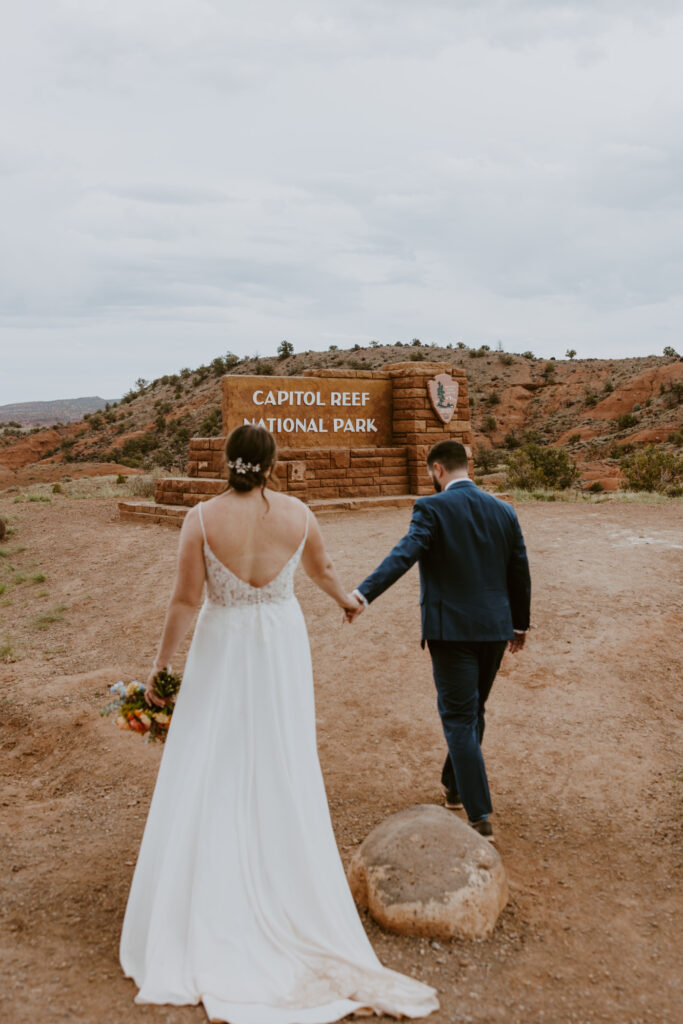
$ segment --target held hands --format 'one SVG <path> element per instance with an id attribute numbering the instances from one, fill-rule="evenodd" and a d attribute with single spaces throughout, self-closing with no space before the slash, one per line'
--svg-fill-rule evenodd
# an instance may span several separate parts
<path id="1" fill-rule="evenodd" d="M 347 594 L 341 606 L 343 611 L 342 625 L 346 622 L 351 623 L 365 610 L 364 604 L 354 594 Z"/>

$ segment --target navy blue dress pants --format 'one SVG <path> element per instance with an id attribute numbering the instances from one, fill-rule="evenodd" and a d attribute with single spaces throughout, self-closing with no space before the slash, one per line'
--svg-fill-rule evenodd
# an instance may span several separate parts
<path id="1" fill-rule="evenodd" d="M 475 822 L 493 812 L 481 745 L 485 724 L 484 710 L 487 699 L 507 645 L 506 641 L 459 642 L 428 639 L 437 694 L 437 704 L 448 748 L 448 753 L 442 775 L 442 782 L 451 792 L 459 794 L 470 821 Z"/>

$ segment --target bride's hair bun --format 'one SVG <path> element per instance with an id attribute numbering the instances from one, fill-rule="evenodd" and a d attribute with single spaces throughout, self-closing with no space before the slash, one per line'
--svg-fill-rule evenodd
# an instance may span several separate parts
<path id="1" fill-rule="evenodd" d="M 263 427 L 251 425 L 244 425 L 234 429 L 227 438 L 225 449 L 225 457 L 229 472 L 228 481 L 230 489 L 246 493 L 256 487 L 265 488 L 269 473 L 275 464 L 277 451 L 275 439 L 272 434 Z"/>

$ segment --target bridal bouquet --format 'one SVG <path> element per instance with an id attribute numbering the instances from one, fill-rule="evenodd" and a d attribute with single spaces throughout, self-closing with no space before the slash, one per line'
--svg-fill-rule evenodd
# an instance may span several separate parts
<path id="1" fill-rule="evenodd" d="M 154 687 L 156 695 L 169 702 L 162 708 L 148 705 L 144 698 L 145 686 L 137 680 L 127 683 L 120 681 L 110 686 L 110 692 L 115 699 L 102 709 L 101 714 L 106 715 L 116 712 L 116 725 L 123 730 L 130 730 L 144 735 L 147 742 L 165 741 L 172 715 L 176 696 L 181 684 L 181 677 L 162 669 L 155 677 Z"/>

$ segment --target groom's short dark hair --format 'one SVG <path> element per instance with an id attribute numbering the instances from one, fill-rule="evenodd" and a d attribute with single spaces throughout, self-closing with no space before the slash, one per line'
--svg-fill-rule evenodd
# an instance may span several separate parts
<path id="1" fill-rule="evenodd" d="M 439 462 L 447 471 L 452 471 L 468 468 L 468 459 L 466 450 L 462 444 L 453 440 L 444 440 L 435 444 L 430 450 L 427 457 L 427 464 L 430 469 L 435 462 Z"/>

